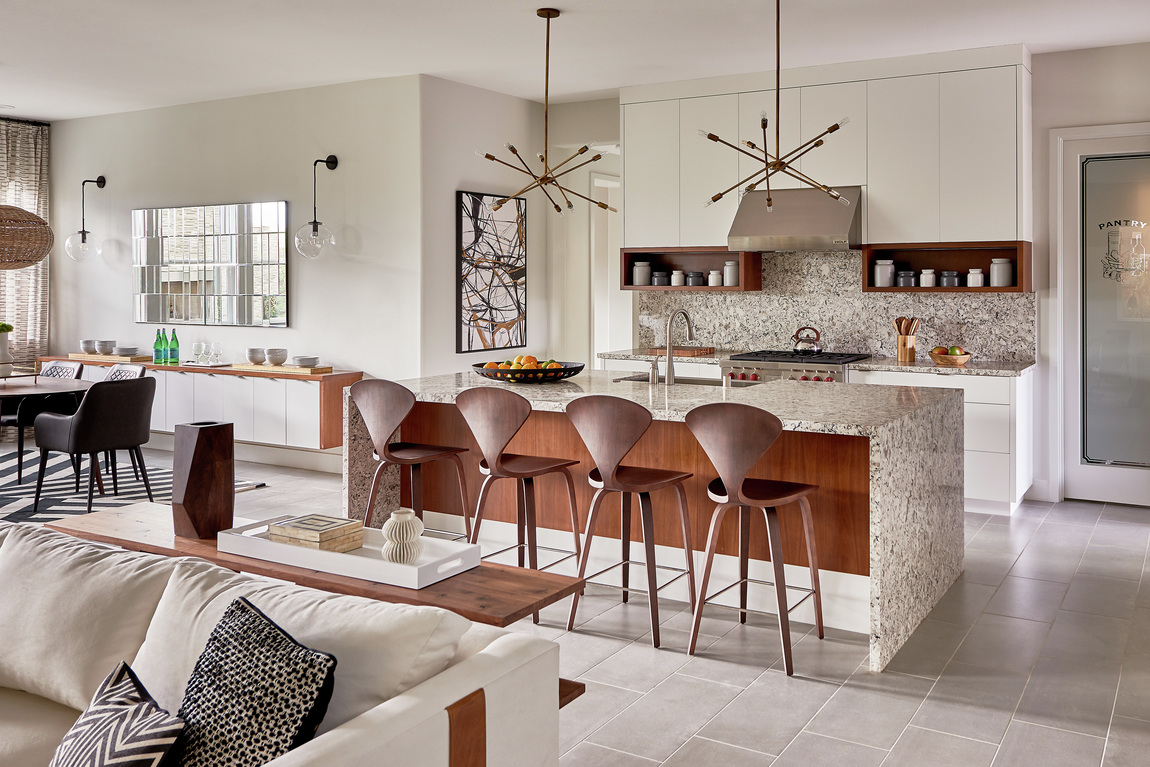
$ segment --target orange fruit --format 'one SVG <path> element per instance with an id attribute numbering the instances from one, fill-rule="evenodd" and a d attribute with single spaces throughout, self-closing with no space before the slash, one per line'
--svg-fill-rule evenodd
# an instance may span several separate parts
<path id="1" fill-rule="evenodd" d="M 500 369 L 509 369 L 512 367 L 511 365 L 506 363 L 503 363 L 498 365 L 499 370 Z"/>
<path id="2" fill-rule="evenodd" d="M 485 363 L 484 368 L 487 369 L 499 369 L 499 363 L 492 361 Z"/>
<path id="3" fill-rule="evenodd" d="M 562 365 L 557 362 L 553 362 L 548 365 L 547 366 L 548 369 L 562 369 Z"/>
<path id="4" fill-rule="evenodd" d="M 514 370 L 521 369 L 523 368 L 523 365 L 519 362 L 517 361 L 510 366 L 510 368 Z"/>
<path id="5" fill-rule="evenodd" d="M 522 357 L 521 362 L 525 365 L 532 363 L 537 363 L 538 359 L 532 355 L 526 355 Z"/>

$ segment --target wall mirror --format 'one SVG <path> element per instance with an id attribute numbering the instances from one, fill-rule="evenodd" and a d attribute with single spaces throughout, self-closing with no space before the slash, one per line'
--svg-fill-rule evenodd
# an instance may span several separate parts
<path id="1" fill-rule="evenodd" d="M 287 327 L 287 238 L 286 201 L 144 209 L 132 210 L 133 245 L 134 319 L 140 323 Z"/>

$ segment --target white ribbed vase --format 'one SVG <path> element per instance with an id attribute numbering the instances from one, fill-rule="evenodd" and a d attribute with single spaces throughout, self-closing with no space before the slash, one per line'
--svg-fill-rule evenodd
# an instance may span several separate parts
<path id="1" fill-rule="evenodd" d="M 421 536 L 425 528 L 423 521 L 419 519 L 411 509 L 401 508 L 392 512 L 381 528 L 385 541 L 382 548 L 382 555 L 385 560 L 403 564 L 410 564 L 416 561 L 422 553 L 423 547 Z"/>

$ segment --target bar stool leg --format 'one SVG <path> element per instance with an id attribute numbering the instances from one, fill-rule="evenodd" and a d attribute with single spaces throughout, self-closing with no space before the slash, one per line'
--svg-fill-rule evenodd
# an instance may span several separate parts
<path id="1" fill-rule="evenodd" d="M 769 548 L 775 584 L 776 597 L 778 606 L 778 617 L 785 671 L 788 676 L 793 675 L 793 664 L 785 579 L 785 574 L 782 550 L 780 528 L 776 509 L 772 506 L 763 509 L 766 518 Z"/>
<path id="2" fill-rule="evenodd" d="M 629 599 L 630 550 L 631 538 L 631 494 L 624 491 L 621 495 L 621 544 L 622 566 L 621 570 L 622 596 L 622 602 L 627 603 Z"/>
<path id="3" fill-rule="evenodd" d="M 658 609 L 658 592 L 653 518 L 651 498 L 649 493 L 644 492 L 639 494 L 641 521 L 645 554 L 651 622 L 652 640 L 653 647 L 658 648 L 660 644 Z"/>
<path id="4" fill-rule="evenodd" d="M 409 467 L 409 477 L 412 508 L 416 516 L 422 521 L 423 517 L 423 497 L 422 466 L 419 464 L 411 464 Z"/>
<path id="5" fill-rule="evenodd" d="M 469 537 L 469 543 L 476 544 L 478 540 L 479 531 L 485 505 L 491 486 L 497 477 L 489 475 L 485 479 L 480 489 L 477 501 L 474 523 L 471 527 L 471 531 Z"/>
<path id="6" fill-rule="evenodd" d="M 740 623 L 745 624 L 747 619 L 746 609 L 747 605 L 749 568 L 749 548 L 750 506 L 739 506 L 739 529 L 738 533 L 739 553 L 739 571 L 740 585 L 739 589 L 740 603 Z"/>
<path id="7" fill-rule="evenodd" d="M 817 635 L 820 639 L 824 638 L 821 597 L 819 577 L 817 551 L 814 533 L 813 517 L 809 501 L 805 496 L 799 499 L 803 520 L 811 581 L 811 586 L 814 592 L 814 605 L 817 631 Z"/>
<path id="8" fill-rule="evenodd" d="M 368 528 L 373 520 L 374 513 L 379 487 L 383 472 L 389 464 L 385 461 L 381 461 L 374 474 L 371 482 L 367 504 L 365 509 L 364 526 Z"/>
<path id="9" fill-rule="evenodd" d="M 579 566 L 578 579 L 585 579 L 595 526 L 602 501 L 609 491 L 601 488 L 596 491 L 591 502 L 585 535 L 585 540 Z M 580 593 L 576 592 L 573 598 L 567 629 L 569 631 L 573 631 Z"/>
<path id="10" fill-rule="evenodd" d="M 704 567 L 694 610 L 694 615 L 689 639 L 688 654 L 694 656 L 704 608 L 707 601 L 707 591 L 722 522 L 727 512 L 732 507 L 728 504 L 719 503 L 712 514 L 705 556 Z"/>
<path id="11" fill-rule="evenodd" d="M 681 483 L 676 483 L 675 488 L 678 494 L 681 527 L 689 591 L 689 606 L 693 610 L 696 604 L 697 598 L 694 570 L 693 549 L 690 531 L 690 522 L 685 489 Z"/>
<path id="12" fill-rule="evenodd" d="M 577 500 L 574 481 L 570 472 L 565 466 L 558 471 L 563 475 L 567 488 L 568 492 L 572 529 L 574 541 L 574 551 L 577 561 L 581 551 L 581 545 L 579 529 L 578 510 Z"/>
<path id="13" fill-rule="evenodd" d="M 461 512 L 465 527 L 465 539 L 470 540 L 471 536 L 471 522 L 467 497 L 465 471 L 461 460 L 457 454 L 451 454 L 446 457 L 454 465 L 459 485 L 461 502 Z"/>
<path id="14" fill-rule="evenodd" d="M 537 533 L 534 484 L 532 478 L 525 478 L 521 481 L 523 490 L 524 504 L 524 515 L 527 539 L 528 566 L 533 570 L 538 570 L 537 549 Z M 539 624 L 539 612 L 534 612 L 533 617 L 533 623 Z"/>
<path id="15" fill-rule="evenodd" d="M 526 543 L 525 538 L 526 514 L 525 505 L 526 507 L 524 480 L 516 479 L 517 493 L 517 558 L 519 567 L 523 568 L 525 564 L 525 549 Z"/>

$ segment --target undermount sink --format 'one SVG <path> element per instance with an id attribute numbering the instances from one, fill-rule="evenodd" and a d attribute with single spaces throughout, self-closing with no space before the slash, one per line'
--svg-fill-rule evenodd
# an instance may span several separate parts
<path id="1" fill-rule="evenodd" d="M 701 378 L 687 377 L 675 375 L 675 385 L 699 385 L 715 387 L 720 387 L 725 384 L 722 378 Z M 613 379 L 614 382 L 628 381 L 649 382 L 648 374 L 640 373 Z M 762 383 L 761 381 L 739 380 L 731 380 L 730 385 L 734 387 L 745 387 Z M 658 384 L 665 384 L 665 376 L 659 375 Z"/>

